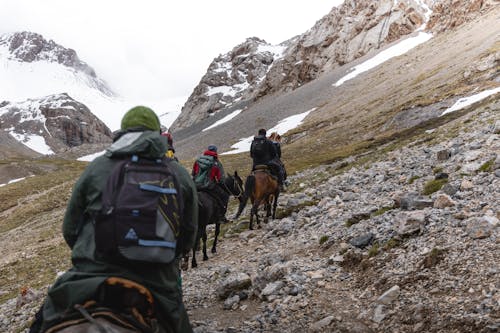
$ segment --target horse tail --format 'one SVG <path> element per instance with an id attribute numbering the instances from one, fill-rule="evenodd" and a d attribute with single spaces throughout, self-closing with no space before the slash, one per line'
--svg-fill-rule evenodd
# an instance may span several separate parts
<path id="1" fill-rule="evenodd" d="M 255 177 L 254 175 L 250 175 L 246 178 L 245 187 L 245 195 L 247 198 L 250 197 L 251 194 L 255 188 Z"/>
<path id="2" fill-rule="evenodd" d="M 239 216 L 240 216 L 246 205 L 250 196 L 253 191 L 255 187 L 255 176 L 253 175 L 249 175 L 246 179 L 245 186 L 245 190 L 243 194 L 243 198 L 240 203 L 238 211 L 235 217 L 236 220 Z"/>

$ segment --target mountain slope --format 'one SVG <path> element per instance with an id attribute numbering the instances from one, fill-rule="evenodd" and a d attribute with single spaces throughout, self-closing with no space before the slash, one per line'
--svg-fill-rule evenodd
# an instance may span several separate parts
<path id="1" fill-rule="evenodd" d="M 260 98 L 257 102 L 247 104 L 243 111 L 229 122 L 206 131 L 201 131 L 217 120 L 231 113 L 232 109 L 222 111 L 214 116 L 188 128 L 174 133 L 179 157 L 188 158 L 202 151 L 204 143 L 210 142 L 220 146 L 221 151 L 229 151 L 231 146 L 242 138 L 254 135 L 259 127 L 271 128 L 284 118 L 316 108 L 306 119 L 302 128 L 283 135 L 286 141 L 307 150 L 299 156 L 287 155 L 287 159 L 303 163 L 310 159 L 328 161 L 330 155 L 348 143 L 354 146 L 358 144 L 369 145 L 373 139 L 386 137 L 437 117 L 460 98 L 498 86 L 498 36 L 494 23 L 498 17 L 498 7 L 485 7 L 475 15 L 481 15 L 460 26 L 435 36 L 430 40 L 405 54 L 390 60 L 334 88 L 334 84 L 355 66 L 371 58 L 376 54 L 369 54 L 351 63 L 322 74 L 316 79 L 290 92 L 278 93 Z M 326 150 L 324 155 L 313 153 Z M 332 143 L 325 146 L 324 142 Z"/>
<path id="2" fill-rule="evenodd" d="M 181 114 L 172 126 L 172 130 L 179 130 L 206 118 L 212 113 L 231 105 L 241 100 L 250 100 L 281 91 L 291 91 L 316 78 L 322 73 L 352 61 L 376 49 L 413 32 L 423 24 L 429 9 L 418 1 L 408 0 L 398 1 L 388 0 L 376 1 L 348 1 L 338 8 L 333 8 L 331 12 L 320 20 L 307 32 L 275 47 L 283 49 L 273 59 L 268 52 L 268 59 L 263 62 L 270 67 L 264 72 L 254 63 L 262 63 L 262 53 L 256 53 L 252 44 L 257 39 L 249 39 L 225 55 L 215 59 L 183 108 Z M 234 99 L 224 99 L 227 94 L 214 95 L 212 92 L 215 87 L 224 87 L 229 90 L 236 84 L 243 85 L 245 91 Z M 253 65 L 245 68 L 246 72 L 251 74 L 239 75 L 240 70 L 237 65 L 246 62 Z M 232 66 L 216 66 L 222 59 L 232 60 Z M 235 82 L 225 80 L 227 76 L 240 78 Z M 220 76 L 220 68 L 224 68 L 227 74 Z M 267 44 L 268 49 L 272 46 Z"/>

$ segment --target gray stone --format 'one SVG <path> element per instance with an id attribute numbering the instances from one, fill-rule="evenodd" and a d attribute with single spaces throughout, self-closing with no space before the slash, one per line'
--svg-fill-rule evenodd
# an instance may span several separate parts
<path id="1" fill-rule="evenodd" d="M 474 239 L 482 239 L 491 236 L 493 230 L 493 226 L 484 218 L 473 217 L 465 221 L 466 225 L 467 232 L 470 237 Z"/>
<path id="2" fill-rule="evenodd" d="M 447 194 L 451 196 L 458 192 L 459 188 L 458 186 L 448 183 L 444 185 L 441 190 L 442 191 Z"/>
<path id="3" fill-rule="evenodd" d="M 400 292 L 400 288 L 397 284 L 388 290 L 377 299 L 378 303 L 386 305 L 390 304 L 396 300 L 399 296 Z"/>
<path id="4" fill-rule="evenodd" d="M 314 332 L 325 332 L 326 327 L 328 327 L 335 319 L 335 317 L 333 316 L 329 316 L 325 318 L 324 318 L 317 322 L 311 325 L 310 330 Z"/>
<path id="5" fill-rule="evenodd" d="M 232 309 L 238 305 L 240 301 L 240 299 L 239 295 L 235 295 L 231 297 L 230 297 L 225 300 L 223 308 L 226 310 Z"/>
<path id="6" fill-rule="evenodd" d="M 276 281 L 268 284 L 266 286 L 262 291 L 261 295 L 263 296 L 278 295 L 280 291 L 284 286 L 284 282 L 280 281 Z"/>
<path id="7" fill-rule="evenodd" d="M 379 323 L 383 321 L 383 320 L 386 316 L 386 314 L 384 314 L 385 305 L 377 305 L 377 306 L 374 311 L 374 313 L 372 319 L 374 322 Z"/>
<path id="8" fill-rule="evenodd" d="M 398 229 L 397 231 L 399 235 L 404 236 L 409 236 L 413 234 L 421 231 L 427 220 L 427 217 L 424 211 L 413 211 L 411 212 L 402 212 L 396 216 L 396 220 L 398 223 Z"/>
<path id="9" fill-rule="evenodd" d="M 370 244 L 374 238 L 374 235 L 371 233 L 367 233 L 353 238 L 348 242 L 352 245 L 359 248 L 363 248 Z"/>
<path id="10" fill-rule="evenodd" d="M 237 292 L 243 289 L 250 287 L 252 283 L 249 275 L 239 272 L 241 273 L 236 273 L 232 274 L 225 279 L 217 289 L 217 296 L 221 299 L 225 298 L 233 292 Z"/>

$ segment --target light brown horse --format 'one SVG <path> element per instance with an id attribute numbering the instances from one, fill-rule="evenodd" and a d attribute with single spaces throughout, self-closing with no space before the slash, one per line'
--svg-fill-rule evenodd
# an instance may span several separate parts
<path id="1" fill-rule="evenodd" d="M 241 214 L 246 205 L 249 197 L 252 204 L 250 215 L 249 229 L 253 230 L 253 217 L 255 216 L 257 225 L 260 225 L 258 210 L 261 204 L 266 212 L 263 222 L 267 222 L 270 215 L 274 220 L 276 211 L 278 196 L 279 198 L 280 190 L 276 177 L 272 176 L 267 166 L 263 165 L 258 165 L 254 171 L 247 178 L 245 184 L 245 192 L 243 200 L 240 203 L 238 211 L 235 217 L 236 220 Z"/>

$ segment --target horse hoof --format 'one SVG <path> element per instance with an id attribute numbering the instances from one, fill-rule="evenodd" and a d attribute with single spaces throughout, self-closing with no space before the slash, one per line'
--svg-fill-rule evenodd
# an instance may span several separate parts
<path id="1" fill-rule="evenodd" d="M 216 253 L 217 253 L 216 249 L 212 248 L 214 249 L 211 249 L 211 253 L 215 254 Z"/>
<path id="2" fill-rule="evenodd" d="M 207 261 L 209 259 L 208 256 L 207 257 L 203 257 L 203 261 Z"/>
<path id="3" fill-rule="evenodd" d="M 192 263 L 192 268 L 196 268 L 198 266 L 195 262 L 193 265 Z"/>

